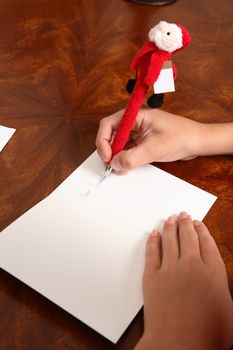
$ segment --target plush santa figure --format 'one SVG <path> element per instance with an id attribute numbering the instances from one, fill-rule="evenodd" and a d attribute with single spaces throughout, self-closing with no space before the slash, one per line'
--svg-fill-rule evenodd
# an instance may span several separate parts
<path id="1" fill-rule="evenodd" d="M 154 85 L 155 91 L 159 89 L 159 84 L 164 84 L 163 72 L 168 68 L 172 68 L 173 74 L 172 79 L 176 77 L 176 70 L 175 65 L 171 63 L 171 54 L 177 52 L 186 47 L 190 42 L 190 36 L 187 30 L 179 24 L 168 23 L 164 21 L 162 21 L 149 31 L 149 39 L 136 55 L 131 64 L 131 69 L 136 71 L 136 79 L 129 80 L 126 88 L 128 92 L 132 94 L 123 115 L 112 145 L 112 156 L 121 151 L 124 147 L 127 141 L 137 115 L 150 86 Z M 161 106 L 163 102 L 164 94 L 162 93 L 154 93 L 147 101 L 149 107 L 153 108 Z M 171 84 L 168 80 L 169 75 L 165 75 L 165 85 Z"/>
<path id="2" fill-rule="evenodd" d="M 155 91 L 161 89 L 166 90 L 166 85 L 168 90 L 163 92 L 168 92 L 173 83 L 168 81 L 169 77 L 168 73 L 163 78 L 161 73 L 163 68 L 166 69 L 171 67 L 173 71 L 173 76 L 171 79 L 176 79 L 176 69 L 175 65 L 171 63 L 171 53 L 174 53 L 186 47 L 190 42 L 190 36 L 185 28 L 178 24 L 173 24 L 162 21 L 149 31 L 149 42 L 146 43 L 134 58 L 131 64 L 131 69 L 136 71 L 137 78 L 140 70 L 144 72 L 144 82 L 149 86 L 154 84 Z M 159 94 L 154 94 L 147 100 L 147 104 L 152 108 L 160 107 L 162 105 L 164 97 L 164 93 Z M 131 94 L 136 83 L 136 79 L 129 79 L 126 89 Z M 158 78 L 166 79 L 163 83 L 163 87 L 158 86 L 162 80 L 157 82 Z"/>

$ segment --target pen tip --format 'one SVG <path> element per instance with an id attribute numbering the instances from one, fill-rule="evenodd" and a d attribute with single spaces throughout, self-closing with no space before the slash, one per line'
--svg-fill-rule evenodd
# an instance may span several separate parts
<path id="1" fill-rule="evenodd" d="M 109 164 L 108 164 L 105 169 L 104 176 L 106 177 L 111 173 L 112 169 L 111 165 Z"/>

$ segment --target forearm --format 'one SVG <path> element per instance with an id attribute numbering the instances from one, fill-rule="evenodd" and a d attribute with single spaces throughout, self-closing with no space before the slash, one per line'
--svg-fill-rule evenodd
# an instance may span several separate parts
<path id="1" fill-rule="evenodd" d="M 200 147 L 198 152 L 200 156 L 212 155 L 223 154 L 233 154 L 233 122 L 226 123 L 216 123 L 204 124 L 204 123 L 200 125 Z"/>

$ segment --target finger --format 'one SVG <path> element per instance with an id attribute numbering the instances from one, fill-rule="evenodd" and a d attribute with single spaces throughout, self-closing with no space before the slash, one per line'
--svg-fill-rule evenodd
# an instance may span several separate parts
<path id="1" fill-rule="evenodd" d="M 161 238 L 160 233 L 156 230 L 155 230 L 149 235 L 146 246 L 145 261 L 144 277 L 151 276 L 155 271 L 155 270 L 160 268 L 161 264 Z"/>
<path id="2" fill-rule="evenodd" d="M 208 264 L 215 260 L 216 262 L 216 258 L 221 260 L 222 262 L 222 258 L 215 241 L 207 228 L 202 222 L 195 220 L 194 222 L 194 226 L 198 236 L 200 249 L 200 253 L 203 261 Z"/>
<path id="3" fill-rule="evenodd" d="M 181 212 L 178 217 L 179 238 L 180 250 L 180 256 L 181 258 L 190 257 L 199 257 L 200 259 L 200 252 L 198 236 L 191 218 L 186 212 Z"/>
<path id="4" fill-rule="evenodd" d="M 118 172 L 123 173 L 127 172 L 135 168 L 151 162 L 155 160 L 153 158 L 151 155 L 151 146 L 148 142 L 144 142 L 140 144 L 133 147 L 128 150 L 125 150 L 120 152 L 112 158 L 111 163 L 110 163 L 113 169 Z"/>
<path id="5" fill-rule="evenodd" d="M 122 112 L 120 111 L 108 117 L 104 118 L 101 120 L 99 128 L 96 139 L 96 144 L 97 150 L 103 162 L 109 162 L 111 158 L 112 153 L 111 144 L 110 145 L 113 135 L 114 131 L 116 130 L 119 124 L 121 118 Z"/>
<path id="6" fill-rule="evenodd" d="M 162 255 L 163 253 L 162 263 L 165 263 L 170 261 L 174 261 L 174 260 L 179 258 L 179 245 L 178 238 L 177 221 L 175 216 L 170 216 L 165 222 L 162 237 Z"/>

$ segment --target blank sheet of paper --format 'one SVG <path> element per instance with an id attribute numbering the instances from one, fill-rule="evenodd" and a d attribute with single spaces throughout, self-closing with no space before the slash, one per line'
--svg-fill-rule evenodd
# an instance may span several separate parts
<path id="1" fill-rule="evenodd" d="M 0 153 L 13 135 L 16 130 L 17 129 L 7 127 L 0 125 Z"/>
<path id="2" fill-rule="evenodd" d="M 142 279 L 145 243 L 148 234 L 154 227 L 161 227 L 164 218 L 186 209 L 197 220 L 202 220 L 216 199 L 216 197 L 173 176 L 155 167 L 148 165 L 132 171 L 124 176 L 118 176 L 112 173 L 107 179 L 102 179 L 104 168 L 96 152 L 95 152 L 78 168 L 48 197 L 35 206 L 6 228 L 0 235 L 0 267 L 7 271 L 115 343 L 120 337 L 143 305 L 142 288 Z"/>

